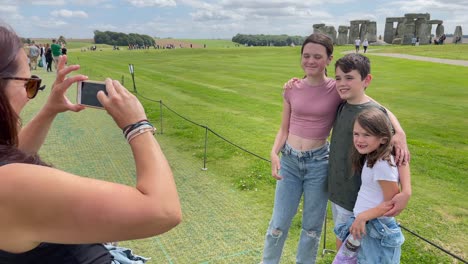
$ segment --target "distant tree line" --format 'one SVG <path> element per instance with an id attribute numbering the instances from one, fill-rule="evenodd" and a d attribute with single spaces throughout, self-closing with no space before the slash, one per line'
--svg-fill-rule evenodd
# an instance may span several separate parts
<path id="1" fill-rule="evenodd" d="M 120 46 L 136 45 L 141 46 L 154 46 L 155 40 L 151 36 L 132 33 L 128 34 L 117 32 L 106 31 L 102 32 L 103 31 L 94 30 L 94 40 L 95 44 L 104 44 Z"/>
<path id="2" fill-rule="evenodd" d="M 60 36 L 57 40 L 58 44 L 59 43 L 67 44 L 67 42 L 64 36 Z M 30 44 L 34 41 L 29 38 L 21 38 L 21 40 L 23 43 Z"/>
<path id="3" fill-rule="evenodd" d="M 292 44 L 297 45 L 301 45 L 305 39 L 305 37 L 299 36 L 277 35 L 264 35 L 262 34 L 258 35 L 254 35 L 238 34 L 232 38 L 232 41 L 243 45 L 254 46 L 288 46 Z"/>

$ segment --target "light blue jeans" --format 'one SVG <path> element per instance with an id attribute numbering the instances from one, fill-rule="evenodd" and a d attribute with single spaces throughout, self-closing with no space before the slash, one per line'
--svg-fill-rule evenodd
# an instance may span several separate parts
<path id="1" fill-rule="evenodd" d="M 380 217 L 382 218 L 371 219 L 366 225 L 366 234 L 361 241 L 361 246 L 358 252 L 358 264 L 399 264 L 401 255 L 401 247 L 405 240 L 401 230 L 394 217 Z M 346 223 L 339 225 L 334 229 L 335 233 L 340 240 L 344 241 L 349 234 L 349 229 L 354 221 L 355 217 L 350 217 Z"/>
<path id="2" fill-rule="evenodd" d="M 286 143 L 282 150 L 281 165 L 280 174 L 284 179 L 277 181 L 273 214 L 266 235 L 263 256 L 263 264 L 279 263 L 286 238 L 293 218 L 297 212 L 301 197 L 304 193 L 302 223 L 302 229 L 296 257 L 296 263 L 315 263 L 318 248 L 328 199 L 327 186 L 327 177 L 329 150 L 329 143 L 319 148 L 307 151 L 299 151 L 292 148 Z"/>

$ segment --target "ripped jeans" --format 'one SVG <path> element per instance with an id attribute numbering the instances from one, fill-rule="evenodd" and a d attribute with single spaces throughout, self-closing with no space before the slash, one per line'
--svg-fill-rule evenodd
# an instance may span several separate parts
<path id="1" fill-rule="evenodd" d="M 319 148 L 307 151 L 302 151 L 294 150 L 287 143 L 282 150 L 281 165 L 280 174 L 284 179 L 277 181 L 273 214 L 266 235 L 263 256 L 263 264 L 279 263 L 286 238 L 293 218 L 296 214 L 302 195 L 304 195 L 303 205 L 302 228 L 296 258 L 296 263 L 315 263 L 318 248 L 325 214 L 328 197 L 327 188 L 327 179 L 329 148 L 329 143 Z"/>

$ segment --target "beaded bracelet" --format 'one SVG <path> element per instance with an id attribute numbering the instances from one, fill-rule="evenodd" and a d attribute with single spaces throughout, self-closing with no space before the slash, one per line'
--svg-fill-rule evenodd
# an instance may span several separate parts
<path id="1" fill-rule="evenodd" d="M 126 138 L 128 143 L 129 143 L 135 138 L 138 136 L 147 132 L 152 132 L 153 136 L 155 134 L 156 128 L 153 128 L 155 127 L 148 125 L 144 125 L 146 126 L 141 126 L 141 127 L 135 130 L 131 131 Z"/>
<path id="2" fill-rule="evenodd" d="M 136 130 L 141 127 L 147 125 L 151 126 L 152 127 L 154 126 L 150 123 L 146 121 L 141 121 L 143 122 L 136 123 L 134 124 L 124 132 L 124 136 L 127 137 L 129 133 L 130 133 L 135 130 Z"/>
<path id="3" fill-rule="evenodd" d="M 126 135 L 130 130 L 135 129 L 133 128 L 141 123 L 148 123 L 150 122 L 146 119 L 141 119 L 143 120 L 140 120 L 134 123 L 130 124 L 126 126 L 122 129 L 123 134 Z"/>
<path id="4" fill-rule="evenodd" d="M 154 136 L 156 129 L 147 119 L 144 119 L 132 124 L 125 126 L 122 130 L 123 134 L 126 139 L 128 143 L 129 142 L 134 138 L 143 133 L 151 131 Z"/>

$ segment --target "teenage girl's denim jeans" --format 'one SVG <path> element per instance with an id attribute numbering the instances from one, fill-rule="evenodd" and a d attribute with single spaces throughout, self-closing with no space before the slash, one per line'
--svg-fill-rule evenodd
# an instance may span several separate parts
<path id="1" fill-rule="evenodd" d="M 292 148 L 287 144 L 282 149 L 281 165 L 280 174 L 284 179 L 277 181 L 273 214 L 266 235 L 263 256 L 263 264 L 279 263 L 286 238 L 293 218 L 297 212 L 301 197 L 304 193 L 302 223 L 302 229 L 296 257 L 296 263 L 315 263 L 316 256 L 319 244 L 322 227 L 325 215 L 328 197 L 327 188 L 327 176 L 329 149 L 329 143 L 319 148 L 307 151 L 299 151 Z"/>

